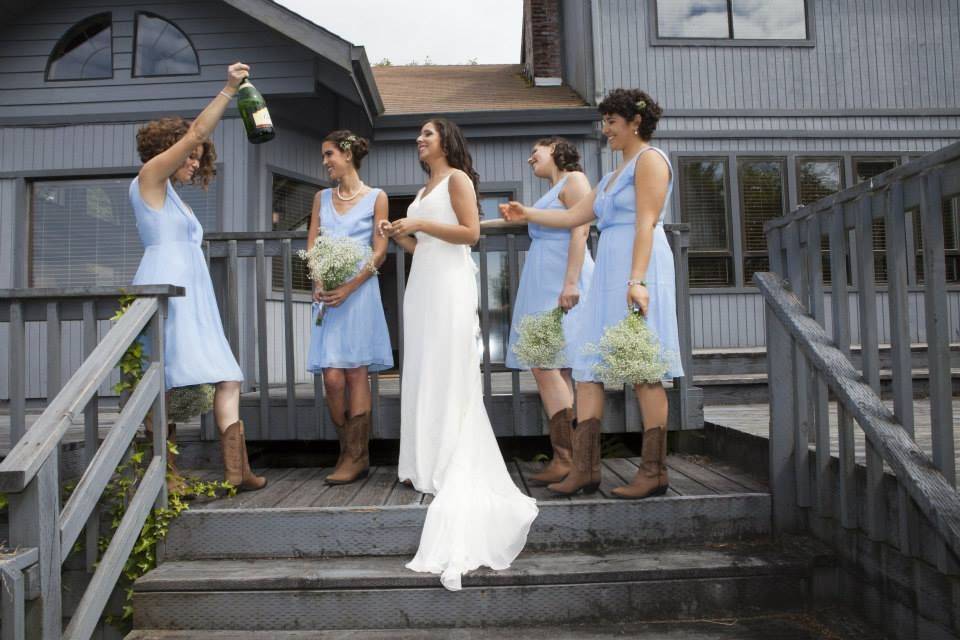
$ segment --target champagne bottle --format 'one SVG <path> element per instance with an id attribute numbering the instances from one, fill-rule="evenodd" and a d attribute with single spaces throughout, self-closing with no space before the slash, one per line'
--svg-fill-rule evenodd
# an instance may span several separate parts
<path id="1" fill-rule="evenodd" d="M 239 111 L 246 130 L 247 137 L 251 143 L 256 144 L 267 142 L 275 137 L 275 132 L 265 100 L 247 77 L 242 80 L 237 93 Z"/>

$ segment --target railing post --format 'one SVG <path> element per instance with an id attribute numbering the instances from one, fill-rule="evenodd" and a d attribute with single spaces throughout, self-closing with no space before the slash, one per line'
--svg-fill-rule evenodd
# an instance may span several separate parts
<path id="1" fill-rule="evenodd" d="M 270 437 L 269 429 L 270 421 L 269 374 L 269 356 L 267 339 L 268 325 L 266 306 L 266 300 L 268 284 L 265 257 L 265 241 L 259 238 L 256 242 L 255 270 L 257 341 L 257 354 L 258 376 L 257 386 L 259 393 L 259 424 L 256 432 L 262 438 L 266 439 Z"/>
<path id="2" fill-rule="evenodd" d="M 794 386 L 794 425 L 793 432 L 796 439 L 794 454 L 796 463 L 795 470 L 797 480 L 796 491 L 798 507 L 811 507 L 809 463 L 809 444 L 812 439 L 812 430 L 810 426 L 811 409 L 809 401 L 809 390 L 810 376 L 807 361 L 794 345 L 792 362 L 793 368 L 793 378 L 790 383 Z M 780 228 L 781 241 L 786 251 L 786 270 L 790 288 L 803 306 L 808 307 L 803 255 L 801 243 L 800 222 L 796 221 L 788 225 Z"/>
<path id="3" fill-rule="evenodd" d="M 676 309 L 678 325 L 680 353 L 684 376 L 674 381 L 679 390 L 680 422 L 681 430 L 690 429 L 690 398 L 693 376 L 690 295 L 688 275 L 688 263 L 690 239 L 688 230 L 682 229 L 671 231 L 674 259 L 676 294 Z"/>
<path id="4" fill-rule="evenodd" d="M 87 469 L 96 454 L 99 445 L 99 393 L 95 393 L 84 409 L 84 465 Z M 84 359 L 87 359 L 96 347 L 98 342 L 98 336 L 95 301 L 89 300 L 83 303 L 83 328 L 82 332 L 83 351 Z M 99 510 L 95 507 L 87 522 L 85 533 L 85 548 L 86 568 L 88 573 L 94 573 L 98 557 L 99 529 Z"/>
<path id="5" fill-rule="evenodd" d="M 292 249 L 290 239 L 282 239 L 281 244 L 281 259 L 283 263 L 283 326 L 285 361 L 286 395 L 286 422 L 285 435 L 287 440 L 295 440 L 298 436 L 297 431 L 296 408 L 295 374 L 292 301 Z"/>
<path id="6" fill-rule="evenodd" d="M 159 457 L 165 476 L 166 471 L 167 451 L 167 418 L 165 410 L 165 384 L 161 383 L 159 392 L 153 403 L 153 445 L 154 457 Z M 160 371 L 164 371 L 164 352 L 165 344 L 164 327 L 168 303 L 166 297 L 158 297 L 158 307 L 148 326 L 148 333 L 151 346 L 150 362 L 160 364 Z M 163 481 L 155 502 L 155 508 L 165 508 L 167 504 L 167 485 Z"/>
<path id="7" fill-rule="evenodd" d="M 59 447 L 55 447 L 34 478 L 23 491 L 9 495 L 10 531 L 10 547 L 15 548 L 37 548 L 40 579 L 40 597 L 27 603 L 25 609 L 26 628 L 29 640 L 59 640 L 62 622 L 61 607 L 61 561 L 59 515 L 60 511 L 58 473 Z"/>
<path id="8" fill-rule="evenodd" d="M 770 307 L 766 305 L 765 309 L 768 354 L 767 363 L 770 397 L 769 454 L 770 484 L 773 507 L 772 512 L 774 533 L 795 532 L 801 530 L 801 520 L 798 512 L 795 443 L 795 402 L 793 378 L 795 350 L 792 339 Z"/>
<path id="9" fill-rule="evenodd" d="M 10 315 L 8 341 L 9 345 L 9 371 L 8 380 L 10 400 L 10 444 L 11 450 L 23 436 L 25 432 L 25 392 L 24 373 L 26 361 L 25 352 L 25 327 L 23 303 L 14 299 L 10 306 Z"/>
<path id="10" fill-rule="evenodd" d="M 508 317 L 512 318 L 516 303 L 516 297 L 519 281 L 519 258 L 515 233 L 511 233 L 506 235 L 507 249 L 507 259 L 509 283 L 508 289 L 510 313 Z M 519 380 L 519 371 L 515 369 L 511 371 L 511 400 L 513 436 L 525 435 L 521 421 L 521 398 Z M 508 337 L 512 327 L 508 326 Z M 537 420 L 538 426 L 541 420 Z M 536 433 L 540 433 L 539 428 Z"/>
<path id="11" fill-rule="evenodd" d="M 810 387 L 812 410 L 811 416 L 814 429 L 816 448 L 816 508 L 819 515 L 826 517 L 832 515 L 833 505 L 831 490 L 833 486 L 831 468 L 831 444 L 827 386 L 821 377 L 816 374 L 816 369 L 811 367 Z M 806 266 L 808 285 L 809 309 L 811 314 L 820 325 L 825 328 L 825 311 L 821 256 L 821 216 L 816 214 L 807 219 L 806 240 L 807 249 L 806 258 Z"/>
<path id="12" fill-rule="evenodd" d="M 492 386 L 490 344 L 489 338 L 490 330 L 489 296 L 488 285 L 488 261 L 487 240 L 486 236 L 481 236 L 478 245 L 479 258 L 480 294 L 481 313 L 480 317 L 483 346 L 482 364 L 484 401 L 488 412 L 492 412 Z"/>

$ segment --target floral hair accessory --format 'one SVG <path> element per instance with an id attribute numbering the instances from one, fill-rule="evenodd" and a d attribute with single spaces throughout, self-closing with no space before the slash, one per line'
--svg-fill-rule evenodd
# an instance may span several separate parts
<path id="1" fill-rule="evenodd" d="M 353 143 L 357 142 L 358 138 L 354 135 L 350 135 L 345 139 L 340 141 L 338 145 L 342 151 L 348 151 L 352 147 Z"/>
<path id="2" fill-rule="evenodd" d="M 642 111 L 647 105 L 646 101 L 642 100 L 637 100 L 639 101 L 636 101 L 635 105 L 638 111 Z"/>

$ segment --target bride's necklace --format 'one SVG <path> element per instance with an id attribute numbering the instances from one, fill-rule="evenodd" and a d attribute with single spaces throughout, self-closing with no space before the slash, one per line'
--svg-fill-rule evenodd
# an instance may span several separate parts
<path id="1" fill-rule="evenodd" d="M 336 192 L 338 197 L 341 201 L 348 202 L 354 200 L 358 196 L 365 185 L 361 180 L 360 183 L 355 192 L 349 197 L 345 197 L 341 194 L 339 182 L 336 188 Z"/>

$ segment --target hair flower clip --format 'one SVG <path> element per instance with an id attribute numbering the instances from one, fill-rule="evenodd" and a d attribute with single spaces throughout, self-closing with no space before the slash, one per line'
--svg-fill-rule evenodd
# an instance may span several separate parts
<path id="1" fill-rule="evenodd" d="M 647 105 L 647 103 L 643 100 L 639 100 L 637 101 L 636 101 L 635 105 L 638 111 L 640 111 L 644 109 Z"/>

